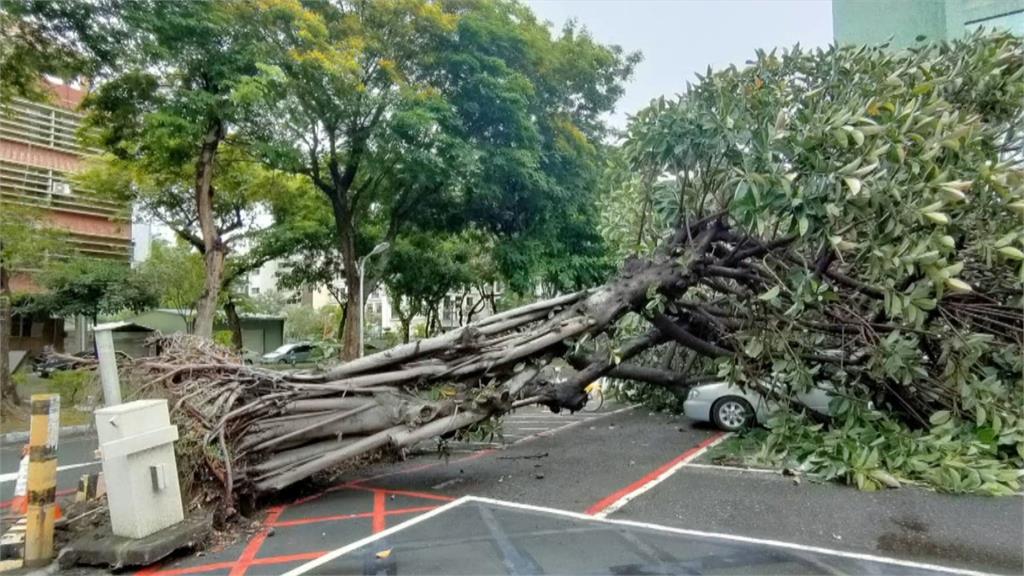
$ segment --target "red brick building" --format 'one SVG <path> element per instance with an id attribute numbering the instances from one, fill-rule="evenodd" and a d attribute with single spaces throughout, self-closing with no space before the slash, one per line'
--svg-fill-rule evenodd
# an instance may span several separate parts
<path id="1" fill-rule="evenodd" d="M 76 252 L 86 256 L 116 259 L 130 263 L 132 251 L 130 208 L 97 198 L 71 182 L 71 175 L 82 167 L 84 157 L 99 152 L 82 146 L 76 136 L 83 116 L 76 111 L 85 95 L 83 90 L 70 86 L 47 83 L 54 95 L 49 103 L 40 103 L 17 99 L 0 107 L 0 208 L 9 203 L 34 207 L 39 210 L 52 225 L 60 229 Z M 38 350 L 47 344 L 63 349 L 64 334 L 63 321 L 58 319 L 15 317 L 12 329 L 11 350 Z M 39 290 L 32 278 L 32 270 L 18 270 L 12 275 L 11 286 L 14 293 Z"/>

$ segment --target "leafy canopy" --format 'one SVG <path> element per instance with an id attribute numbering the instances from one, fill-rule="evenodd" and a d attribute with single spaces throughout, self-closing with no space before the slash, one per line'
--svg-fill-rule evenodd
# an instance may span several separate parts
<path id="1" fill-rule="evenodd" d="M 741 271 L 706 280 L 682 302 L 652 304 L 691 319 L 721 346 L 738 352 L 706 363 L 704 368 L 747 385 L 776 381 L 791 392 L 826 383 L 843 392 L 833 410 L 851 426 L 879 427 L 863 418 L 865 400 L 915 426 L 940 426 L 951 420 L 950 429 L 931 435 L 928 442 L 964 441 L 964 451 L 1019 467 L 1024 454 L 1021 287 L 1024 276 L 1024 160 L 1020 146 L 1024 125 L 1024 45 L 1012 35 L 976 33 L 962 40 L 894 53 L 879 48 L 851 47 L 759 53 L 747 68 L 710 72 L 676 101 L 657 100 L 633 119 L 619 162 L 632 168 L 604 198 L 606 215 L 630 206 L 621 221 L 605 221 L 605 234 L 622 252 L 645 251 L 680 224 L 724 210 L 738 234 L 778 249 Z M 928 462 L 943 469 L 936 482 L 945 489 L 999 492 L 1016 484 L 959 471 L 952 459 Z M 859 462 L 842 473 L 862 487 L 885 485 Z M 807 462 L 862 459 L 842 446 Z"/>
<path id="2" fill-rule="evenodd" d="M 356 258 L 380 240 L 395 240 L 403 231 L 456 233 L 471 226 L 502 236 L 502 252 L 497 259 L 509 277 L 525 286 L 524 276 L 543 274 L 565 285 L 591 280 L 608 270 L 593 225 L 592 192 L 600 163 L 605 113 L 613 107 L 637 58 L 597 43 L 572 24 L 555 36 L 524 7 L 516 2 L 451 1 L 447 2 L 399 1 L 303 4 L 274 0 L 252 3 L 251 20 L 274 44 L 260 73 L 238 91 L 249 106 L 243 130 L 271 166 L 306 175 L 325 194 L 334 218 L 341 255 L 350 270 Z M 545 261 L 558 260 L 563 264 L 544 266 Z"/>

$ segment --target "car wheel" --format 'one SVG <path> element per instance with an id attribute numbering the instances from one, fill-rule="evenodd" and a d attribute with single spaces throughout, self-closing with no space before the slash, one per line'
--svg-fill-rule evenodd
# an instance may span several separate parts
<path id="1" fill-rule="evenodd" d="M 754 420 L 754 413 L 750 404 L 742 398 L 734 396 L 728 396 L 718 400 L 712 405 L 711 412 L 711 418 L 715 425 L 721 429 L 729 432 L 740 430 L 752 424 Z"/>

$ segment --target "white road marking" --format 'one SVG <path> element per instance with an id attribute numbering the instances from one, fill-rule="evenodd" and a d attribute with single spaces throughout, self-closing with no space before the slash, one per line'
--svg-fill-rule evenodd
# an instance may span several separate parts
<path id="1" fill-rule="evenodd" d="M 315 568 L 333 560 L 353 550 L 422 522 L 468 501 L 472 497 L 466 496 L 447 503 L 416 517 L 372 535 L 327 553 L 320 557 L 305 564 L 298 566 L 282 576 L 299 576 L 306 573 Z"/>
<path id="2" fill-rule="evenodd" d="M 741 467 L 695 463 L 690 462 L 685 465 L 689 468 L 707 469 L 728 471 L 735 472 L 748 472 L 780 475 L 783 473 L 779 470 L 759 468 Z"/>
<path id="3" fill-rule="evenodd" d="M 60 467 L 56 468 L 58 473 L 63 471 L 102 464 L 101 461 L 93 461 L 95 462 L 82 463 Z M 0 483 L 17 481 L 17 472 L 0 474 Z"/>
<path id="4" fill-rule="evenodd" d="M 631 405 L 614 411 L 594 413 L 594 415 L 588 418 L 573 421 L 561 426 L 526 436 L 511 443 L 510 446 L 534 440 L 538 438 L 547 437 L 582 424 L 635 409 L 639 405 Z"/>
<path id="5" fill-rule="evenodd" d="M 301 576 L 311 570 L 354 550 L 413 526 L 458 506 L 472 502 L 561 516 L 589 522 L 626 526 L 681 535 L 774 547 L 858 560 L 868 561 L 964 576 L 990 576 L 983 572 L 954 568 L 863 553 L 846 551 L 782 541 L 672 527 L 650 523 L 598 517 L 576 512 L 475 496 L 464 496 L 393 527 L 330 552 L 288 572 L 283 576 Z"/>
<path id="6" fill-rule="evenodd" d="M 650 490 L 662 482 L 670 477 L 683 467 L 700 456 L 712 447 L 732 436 L 732 433 L 725 433 L 714 440 L 675 464 L 657 476 L 631 492 L 625 494 L 602 510 L 593 515 L 597 518 L 604 518 L 620 509 L 632 500 Z"/>

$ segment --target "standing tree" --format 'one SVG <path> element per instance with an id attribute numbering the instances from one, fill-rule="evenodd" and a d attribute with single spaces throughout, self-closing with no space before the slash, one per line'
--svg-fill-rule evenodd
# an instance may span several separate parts
<path id="1" fill-rule="evenodd" d="M 231 128 L 236 111 L 237 91 L 243 80 L 256 72 L 256 56 L 235 22 L 240 2 L 204 0 L 172 2 L 142 0 L 116 3 L 115 17 L 132 47 L 117 54 L 109 76 L 85 102 L 90 126 L 103 147 L 125 166 L 117 166 L 138 177 L 122 190 L 134 194 L 180 235 L 199 249 L 204 259 L 205 275 L 204 290 L 197 306 L 195 329 L 199 336 L 211 337 L 232 233 L 245 228 L 252 201 L 245 186 L 233 186 L 235 178 L 246 174 L 239 154 L 224 154 L 223 146 L 232 139 Z"/>
<path id="2" fill-rule="evenodd" d="M 12 279 L 16 274 L 41 270 L 50 253 L 63 247 L 58 234 L 46 225 L 45 221 L 32 209 L 0 198 L 0 403 L 18 404 L 19 400 L 15 386 L 11 381 L 9 361 L 13 296 Z"/>
<path id="3" fill-rule="evenodd" d="M 599 164 L 599 142 L 605 131 L 601 116 L 613 107 L 636 60 L 616 47 L 603 47 L 572 25 L 555 37 L 525 6 L 509 1 L 409 2 L 405 1 L 298 3 L 265 0 L 252 4 L 251 24 L 273 45 L 266 49 L 269 64 L 250 83 L 246 134 L 260 144 L 270 165 L 308 177 L 329 202 L 347 294 L 343 348 L 344 358 L 357 356 L 359 318 L 357 261 L 379 240 L 392 242 L 413 224 L 459 229 L 474 221 L 506 237 L 530 236 L 566 239 L 553 232 L 589 222 L 591 191 Z"/>

